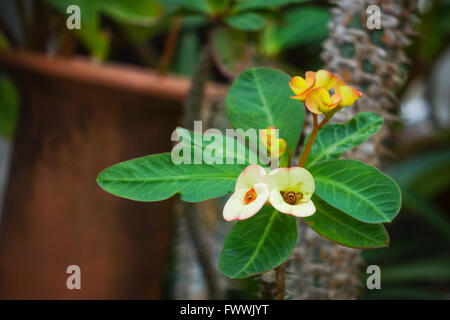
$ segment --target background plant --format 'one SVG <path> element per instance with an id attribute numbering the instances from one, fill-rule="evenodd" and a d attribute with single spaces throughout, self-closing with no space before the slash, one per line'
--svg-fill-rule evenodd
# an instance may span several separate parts
<path id="1" fill-rule="evenodd" d="M 400 209 L 400 194 L 397 184 L 374 168 L 358 161 L 348 160 L 337 160 L 343 152 L 358 145 L 379 129 L 382 123 L 382 118 L 373 113 L 362 113 L 346 124 L 328 124 L 319 132 L 310 162 L 306 167 L 313 174 L 316 184 L 314 200 L 318 212 L 305 220 L 317 232 L 327 238 L 349 247 L 372 248 L 387 246 L 389 240 L 386 232 L 380 223 L 392 221 Z M 127 161 L 106 169 L 99 174 L 97 181 L 103 189 L 115 195 L 138 201 L 158 201 L 179 193 L 183 201 L 198 202 L 221 196 L 232 191 L 237 178 L 246 165 L 227 164 L 174 164 L 167 153 Z M 228 117 L 235 129 L 262 129 L 268 127 L 280 128 L 280 135 L 287 141 L 287 154 L 295 152 L 304 118 L 304 109 L 301 103 L 290 99 L 289 76 L 277 70 L 262 68 L 254 68 L 243 72 L 233 84 L 226 99 Z M 230 232 L 225 242 L 219 267 L 223 274 L 231 278 L 243 278 L 268 271 L 281 265 L 291 254 L 297 242 L 297 224 L 293 217 L 281 214 L 271 207 L 266 207 L 252 218 L 237 223 Z M 226 158 L 246 156 L 238 153 L 227 154 L 224 144 L 217 152 L 222 155 L 224 163 Z M 207 149 L 207 145 L 192 147 Z"/>
<path id="2" fill-rule="evenodd" d="M 109 39 L 107 59 L 157 68 L 160 64 L 159 60 L 166 48 L 165 37 L 173 32 L 173 16 L 182 16 L 182 21 L 173 56 L 169 62 L 170 70 L 186 75 L 191 75 L 198 54 L 206 39 L 204 35 L 205 26 L 209 24 L 206 14 L 199 11 L 191 11 L 178 5 L 173 6 L 173 11 L 166 9 L 170 4 L 162 4 L 164 7 L 155 20 L 145 26 L 121 22 L 106 14 L 101 14 L 98 29 Z M 228 26 L 212 39 L 223 39 L 216 45 L 233 49 L 228 52 L 218 49 L 219 53 L 227 52 L 223 58 L 224 65 L 231 64 L 230 69 L 237 73 L 242 67 L 244 47 L 249 45 L 251 53 L 248 66 L 267 64 L 280 67 L 292 74 L 300 73 L 308 69 L 317 69 L 321 67 L 319 56 L 321 50 L 320 43 L 328 34 L 325 19 L 319 25 L 323 33 L 316 38 L 302 43 L 304 36 L 292 37 L 298 44 L 293 43 L 280 48 L 271 42 L 279 42 L 280 34 L 272 30 L 301 30 L 306 19 L 292 19 L 292 24 L 278 17 L 288 17 L 293 10 L 301 11 L 312 5 L 325 16 L 331 17 L 324 1 L 289 4 L 282 9 L 266 9 L 256 12 L 264 15 L 266 26 L 261 32 L 252 32 L 244 36 L 242 31 L 235 29 L 231 38 Z M 412 79 L 423 78 L 431 84 L 433 76 L 437 72 L 431 70 L 448 45 L 448 34 L 445 30 L 445 17 L 448 13 L 446 1 L 432 1 L 426 10 L 418 29 L 423 36 L 414 39 L 414 44 L 408 51 L 408 55 L 413 61 L 414 67 L 406 85 L 397 92 L 400 97 Z M 299 277 L 292 276 L 289 281 L 292 285 L 288 289 L 293 297 L 336 297 L 340 291 L 333 289 L 333 280 L 323 272 L 316 260 L 307 257 L 314 257 L 320 250 L 322 258 L 330 251 L 329 258 L 343 252 L 342 247 L 321 244 L 317 246 L 317 238 L 310 238 L 308 231 L 304 239 L 305 234 L 300 234 L 302 242 L 296 250 L 291 268 Z M 13 47 L 24 47 L 36 51 L 55 52 L 53 47 L 46 44 L 56 42 L 56 55 L 93 54 L 79 37 L 67 32 L 64 27 L 53 28 L 56 38 L 51 33 L 44 37 L 35 38 L 34 31 L 27 30 L 28 35 L 26 43 L 14 40 L 15 33 L 10 37 L 2 22 L 2 43 L 8 42 Z M 405 211 L 393 225 L 388 227 L 393 238 L 399 233 L 405 237 L 405 250 L 408 250 L 408 235 L 401 232 L 402 226 L 413 224 L 414 233 L 429 238 L 431 233 L 415 232 L 427 228 L 425 223 L 414 222 L 421 218 Z M 400 137 L 409 136 L 408 129 L 416 125 L 406 124 L 403 128 L 396 124 L 394 129 L 396 139 L 389 140 L 387 145 L 391 147 L 391 154 L 384 154 L 383 162 L 385 166 L 398 161 L 390 155 L 397 154 L 405 142 L 396 140 Z M 445 130 L 444 119 L 437 117 L 439 106 L 432 105 L 429 117 L 434 118 L 432 136 L 441 141 L 441 146 L 446 144 L 442 137 Z M 294 266 L 294 262 L 300 259 L 307 262 L 308 269 L 313 269 L 317 271 L 314 285 L 308 285 L 312 277 L 305 277 L 298 265 Z M 443 210 L 443 220 L 448 219 L 444 190 L 441 197 L 432 197 L 433 204 L 439 200 Z M 224 82 L 223 72 L 218 70 L 218 64 L 214 62 L 215 67 L 209 78 Z M 232 294 L 246 294 L 234 287 L 245 283 L 236 281 L 229 289 Z M 435 249 L 445 253 L 445 242 L 435 239 Z M 323 264 L 335 270 L 338 263 L 324 258 Z M 345 267 L 349 272 L 339 273 L 343 277 L 347 277 L 350 273 L 357 274 L 359 269 Z M 407 286 L 413 284 L 408 291 L 414 291 L 414 280 L 411 278 L 403 283 Z M 425 250 L 418 249 L 415 255 L 427 258 Z M 429 148 L 408 152 L 412 155 L 420 152 L 427 153 Z M 388 253 L 398 241 L 395 239 L 391 248 L 379 250 Z M 230 46 L 228 39 L 233 39 L 232 44 L 244 43 L 247 45 Z M 213 236 L 222 242 L 220 230 Z M 406 296 L 406 291 L 397 291 L 397 296 Z M 406 261 L 408 256 L 401 255 L 398 261 Z M 370 149 L 364 148 L 357 149 L 357 153 L 365 152 Z M 426 218 L 430 207 L 425 207 L 423 211 Z M 215 109 L 213 108 L 214 119 L 219 119 Z M 36 19 L 47 22 L 54 19 L 40 19 L 37 15 Z M 339 261 L 343 266 L 347 265 L 344 258 Z M 414 136 L 409 139 L 418 143 L 418 138 Z M 416 294 L 420 297 L 423 291 L 416 290 Z M 382 265 L 383 261 L 372 259 L 368 262 L 378 261 Z M 33 24 L 28 15 L 28 26 Z M 61 12 L 62 21 L 67 16 Z M 312 253 L 305 257 L 303 251 Z M 353 298 L 357 291 L 352 289 L 347 292 L 354 292 Z M 272 12 L 276 12 L 275 20 Z M 335 49 L 343 49 L 335 45 Z M 349 60 L 355 59 L 350 55 Z M 437 129 L 440 122 L 441 129 Z"/>

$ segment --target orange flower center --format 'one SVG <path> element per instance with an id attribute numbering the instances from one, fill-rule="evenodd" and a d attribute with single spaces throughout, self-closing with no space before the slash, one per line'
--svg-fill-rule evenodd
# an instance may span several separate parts
<path id="1" fill-rule="evenodd" d="M 287 192 L 281 191 L 280 193 L 282 196 L 285 202 L 291 205 L 294 205 L 303 198 L 303 194 L 301 193 L 296 193 L 292 191 L 285 191 Z"/>
<path id="2" fill-rule="evenodd" d="M 244 202 L 245 204 L 249 204 L 254 201 L 257 197 L 257 195 L 253 187 L 249 191 L 247 191 L 244 197 Z"/>

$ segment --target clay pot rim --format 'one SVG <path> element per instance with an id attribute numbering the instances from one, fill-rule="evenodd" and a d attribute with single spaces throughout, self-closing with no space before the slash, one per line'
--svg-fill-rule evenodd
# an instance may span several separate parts
<path id="1" fill-rule="evenodd" d="M 92 59 L 78 56 L 69 58 L 49 56 L 22 50 L 9 50 L 0 50 L 0 65 L 6 69 L 10 69 L 14 70 L 19 69 L 39 74 L 60 78 L 75 80 L 94 85 L 99 85 L 110 88 L 134 92 L 146 96 L 182 102 L 187 98 L 190 83 L 190 79 L 170 74 L 163 75 L 152 70 L 126 64 L 112 63 L 101 64 Z M 225 96 L 227 91 L 227 86 L 214 83 L 208 83 L 206 94 L 209 96 Z"/>

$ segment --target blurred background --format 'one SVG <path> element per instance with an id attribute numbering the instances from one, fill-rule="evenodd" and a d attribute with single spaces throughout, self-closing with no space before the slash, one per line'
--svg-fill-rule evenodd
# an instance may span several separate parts
<path id="1" fill-rule="evenodd" d="M 360 251 L 347 249 L 318 239 L 302 224 L 298 247 L 290 264 L 287 287 L 290 299 L 450 299 L 450 130 L 450 0 L 411 1 L 201 0 L 1 0 L 0 17 L 0 299 L 158 299 L 259 298 L 257 278 L 229 281 L 218 274 L 217 263 L 223 241 L 231 225 L 220 219 L 223 198 L 202 203 L 193 210 L 172 199 L 157 203 L 139 203 L 117 198 L 102 191 L 96 184 L 96 176 L 105 167 L 132 158 L 171 150 L 170 135 L 177 125 L 185 124 L 189 107 L 196 103 L 202 107 L 196 116 L 209 126 L 222 129 L 230 127 L 225 116 L 223 100 L 232 80 L 246 68 L 257 66 L 275 67 L 293 75 L 324 68 L 337 73 L 364 92 L 365 98 L 352 112 L 366 110 L 379 112 L 386 118 L 386 124 L 381 133 L 350 156 L 376 164 L 399 182 L 403 195 L 403 209 L 394 222 L 386 226 L 391 238 L 390 248 Z M 380 265 L 382 290 L 366 290 L 366 265 Z M 78 265 L 81 269 L 81 290 L 67 290 L 68 265 Z M 377 4 L 381 10 L 381 29 L 367 28 L 368 4 Z M 66 10 L 73 3 L 81 9 L 81 29 L 69 30 L 68 25 L 73 13 Z"/>

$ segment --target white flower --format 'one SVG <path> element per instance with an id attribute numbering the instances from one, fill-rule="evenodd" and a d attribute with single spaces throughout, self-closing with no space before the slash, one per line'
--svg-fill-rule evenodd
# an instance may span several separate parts
<path id="1" fill-rule="evenodd" d="M 313 176 L 306 169 L 299 167 L 293 167 L 291 168 L 279 168 L 272 171 L 267 175 L 266 182 L 270 191 L 269 196 L 269 200 L 272 206 L 279 211 L 288 214 L 298 217 L 306 217 L 315 213 L 316 209 L 311 199 L 315 189 L 315 184 Z"/>
<path id="2" fill-rule="evenodd" d="M 264 169 L 258 165 L 249 165 L 239 176 L 236 183 L 235 191 L 228 200 L 223 210 L 223 218 L 228 221 L 248 219 L 257 213 L 268 200 L 269 192 L 268 186 L 265 183 L 265 179 L 267 175 Z"/>

